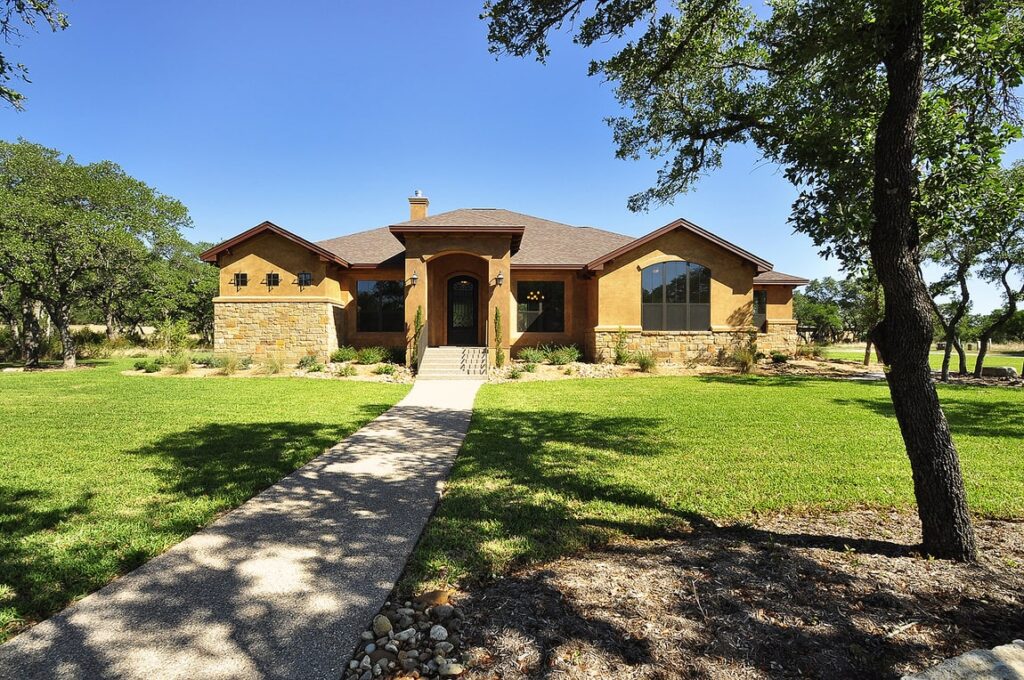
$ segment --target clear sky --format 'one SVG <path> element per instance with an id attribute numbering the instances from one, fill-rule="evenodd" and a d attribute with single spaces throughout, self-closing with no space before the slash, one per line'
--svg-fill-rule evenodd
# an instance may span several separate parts
<path id="1" fill-rule="evenodd" d="M 558 39 L 549 63 L 489 55 L 480 0 L 341 1 L 315 0 L 299 4 L 263 1 L 135 0 L 62 1 L 72 25 L 60 34 L 28 32 L 19 45 L 3 48 L 29 67 L 32 83 L 19 85 L 28 98 L 23 112 L 0 108 L 0 138 L 23 138 L 60 149 L 82 162 L 107 159 L 187 205 L 195 223 L 190 240 L 219 241 L 268 219 L 313 241 L 408 219 L 407 195 L 419 188 L 431 199 L 431 214 L 460 207 L 502 207 L 559 221 L 642 235 L 681 215 L 773 262 L 777 270 L 812 278 L 838 274 L 838 264 L 820 258 L 809 239 L 786 226 L 794 191 L 776 167 L 760 162 L 753 148 L 736 148 L 727 154 L 725 166 L 673 204 L 642 215 L 626 210 L 626 197 L 651 185 L 659 162 L 617 160 L 605 118 L 619 113 L 610 85 L 586 76 L 588 60 L 599 55 Z M 979 291 L 977 310 L 986 311 L 1000 303 L 995 290 Z"/>

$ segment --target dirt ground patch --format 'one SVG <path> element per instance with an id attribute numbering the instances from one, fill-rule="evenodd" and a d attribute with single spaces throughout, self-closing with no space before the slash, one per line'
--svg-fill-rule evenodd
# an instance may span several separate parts
<path id="1" fill-rule="evenodd" d="M 814 517 L 773 516 L 749 525 L 719 527 L 699 520 L 690 533 L 670 540 L 624 541 L 604 549 L 523 570 L 459 597 L 467 618 L 463 636 L 468 678 L 642 678 L 646 679 L 697 678 L 716 680 L 740 678 L 897 678 L 973 648 L 992 647 L 1024 636 L 1024 523 L 986 520 L 975 522 L 983 558 L 975 566 L 925 559 L 916 552 L 919 526 L 915 515 L 885 511 L 862 510 Z"/>

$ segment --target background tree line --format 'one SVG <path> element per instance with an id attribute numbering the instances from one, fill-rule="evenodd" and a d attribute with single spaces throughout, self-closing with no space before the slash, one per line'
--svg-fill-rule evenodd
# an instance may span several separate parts
<path id="1" fill-rule="evenodd" d="M 0 350 L 17 355 L 29 365 L 37 365 L 57 339 L 64 367 L 75 367 L 78 346 L 71 327 L 75 323 L 104 323 L 108 340 L 123 334 L 138 334 L 143 325 L 187 324 L 188 330 L 207 338 L 212 337 L 212 300 L 218 288 L 217 270 L 200 261 L 198 255 L 208 244 L 189 242 L 181 233 L 192 224 L 184 205 L 126 174 L 118 165 L 107 161 L 83 165 L 56 150 L 22 140 L 15 142 L 0 141 L 0 319 L 5 327 L 0 333 Z"/>

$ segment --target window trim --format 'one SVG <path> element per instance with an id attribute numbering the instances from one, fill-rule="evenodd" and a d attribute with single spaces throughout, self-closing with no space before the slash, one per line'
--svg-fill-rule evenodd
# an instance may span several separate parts
<path id="1" fill-rule="evenodd" d="M 640 267 L 640 324 L 642 331 L 661 332 L 704 332 L 711 330 L 711 284 L 713 280 L 711 268 L 699 262 L 677 259 L 669 259 L 650 263 Z M 651 268 L 673 264 L 680 264 L 686 266 L 686 285 L 683 294 L 685 302 L 669 302 L 669 282 L 666 278 L 667 270 L 661 273 L 661 281 L 659 285 L 651 290 L 660 291 L 660 300 L 656 302 L 643 302 L 647 290 L 644 284 L 644 273 Z M 691 302 L 691 267 L 699 267 L 706 272 L 708 285 L 707 294 L 707 302 Z M 669 310 L 669 304 L 684 306 L 686 321 L 683 328 L 668 328 Z M 661 320 L 658 328 L 647 327 L 644 323 L 644 312 L 647 305 L 658 305 L 661 309 Z M 697 328 L 692 328 L 690 318 L 692 307 L 706 306 L 708 322 L 707 327 Z"/>

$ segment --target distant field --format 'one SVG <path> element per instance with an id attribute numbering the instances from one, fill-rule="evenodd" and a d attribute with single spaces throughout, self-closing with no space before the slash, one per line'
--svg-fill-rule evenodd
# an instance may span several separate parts
<path id="1" fill-rule="evenodd" d="M 1007 366 L 1012 367 L 1021 372 L 1024 361 L 1024 351 L 1001 351 L 997 353 L 986 354 L 985 366 Z M 858 361 L 863 361 L 864 352 L 863 348 L 839 347 L 827 347 L 824 354 L 829 358 Z M 930 356 L 930 364 L 934 370 L 941 370 L 943 351 L 931 351 Z M 974 371 L 977 352 L 967 352 L 968 371 Z M 958 367 L 958 358 L 955 351 L 951 358 L 951 370 L 956 371 Z M 871 359 L 873 364 L 877 362 L 873 351 Z"/>

